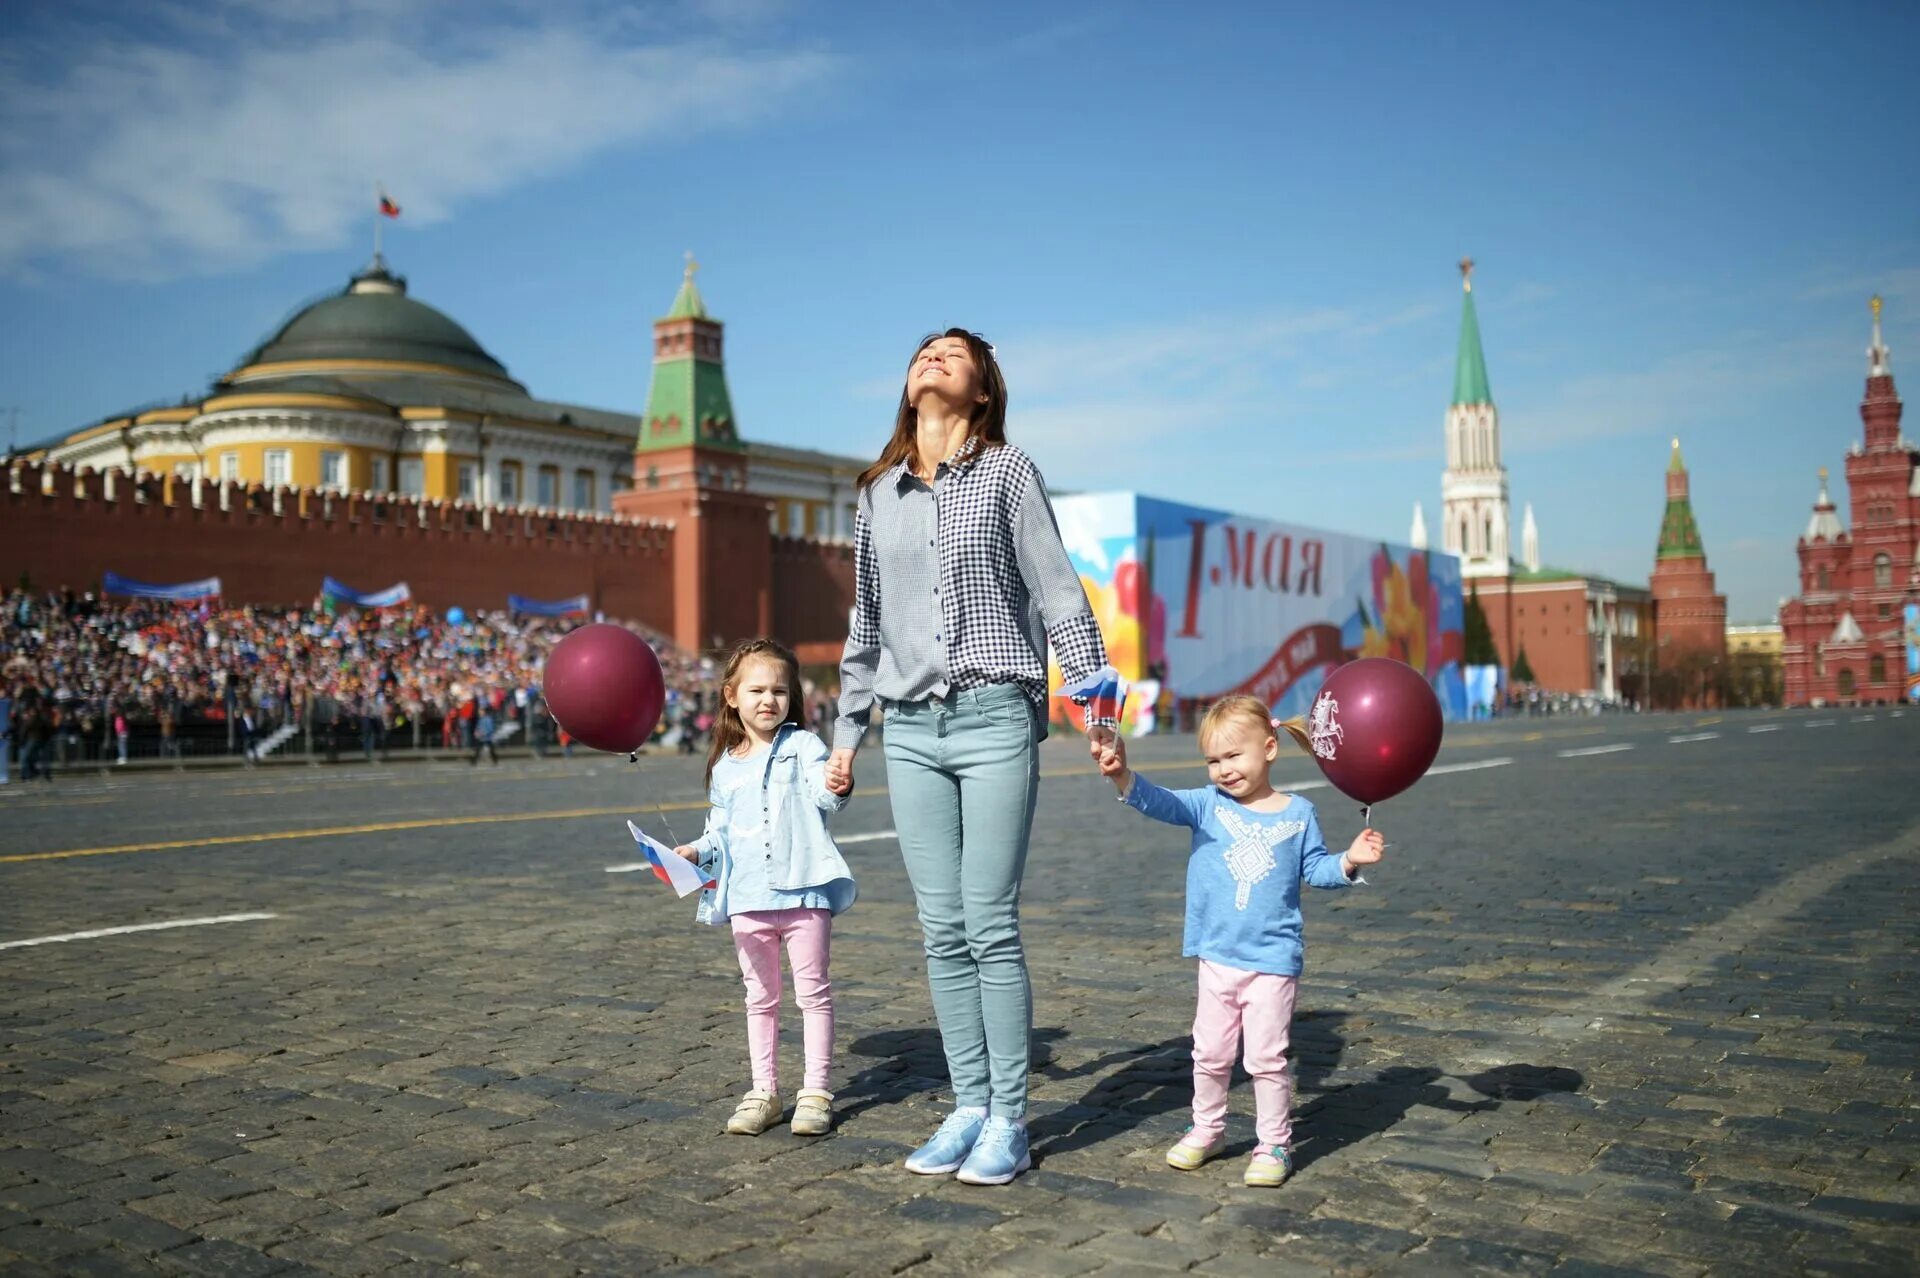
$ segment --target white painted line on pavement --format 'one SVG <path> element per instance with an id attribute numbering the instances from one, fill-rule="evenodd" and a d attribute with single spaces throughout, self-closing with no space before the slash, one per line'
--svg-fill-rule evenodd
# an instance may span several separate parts
<path id="1" fill-rule="evenodd" d="M 640 862 L 619 864 L 605 867 L 605 873 L 628 873 L 651 869 L 651 862 Z"/>
<path id="2" fill-rule="evenodd" d="M 1431 776 L 1466 772 L 1510 765 L 1514 760 L 1509 757 L 1496 758 L 1431 767 L 1425 775 Z"/>
<path id="3" fill-rule="evenodd" d="M 1837 721 L 1832 719 L 1808 721 L 1805 727 L 1812 728 L 1817 728 L 1835 725 Z"/>
<path id="4" fill-rule="evenodd" d="M 1561 750 L 1556 753 L 1558 758 L 1571 758 L 1601 755 L 1632 750 L 1636 747 L 1631 743 L 1618 743 L 1609 745 Z"/>
<path id="5" fill-rule="evenodd" d="M 1720 734 L 1716 732 L 1704 732 L 1698 733 L 1677 735 L 1667 739 L 1670 744 L 1678 744 L 1717 739 Z"/>
<path id="6" fill-rule="evenodd" d="M 1779 730 L 1780 725 L 1775 724 L 1760 725 L 1752 726 L 1747 729 L 1748 733 L 1752 734 L 1772 732 Z"/>
<path id="7" fill-rule="evenodd" d="M 273 919 L 279 917 L 276 913 L 240 913 L 80 931 L 5 942 L 0 942 L 0 950 L 27 947 L 151 931 Z"/>
<path id="8" fill-rule="evenodd" d="M 1873 721 L 1875 716 L 1870 714 L 1851 717 L 1851 721 L 1856 723 Z"/>

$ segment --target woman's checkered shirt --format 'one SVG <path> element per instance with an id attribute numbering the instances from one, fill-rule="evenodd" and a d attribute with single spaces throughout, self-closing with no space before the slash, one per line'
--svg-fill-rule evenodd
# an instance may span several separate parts
<path id="1" fill-rule="evenodd" d="M 856 748 L 869 722 L 873 701 L 919 701 L 996 683 L 1017 682 L 1033 704 L 1039 733 L 1045 734 L 1047 645 L 1050 640 L 1067 681 L 1091 674 L 1107 663 L 1103 642 L 1080 579 L 1065 551 L 1040 474 L 1030 459 L 1012 444 L 979 448 L 971 441 L 937 468 L 931 487 L 900 462 L 860 492 L 855 527 L 856 598 L 842 663 L 840 713 L 833 735 L 835 748 Z"/>

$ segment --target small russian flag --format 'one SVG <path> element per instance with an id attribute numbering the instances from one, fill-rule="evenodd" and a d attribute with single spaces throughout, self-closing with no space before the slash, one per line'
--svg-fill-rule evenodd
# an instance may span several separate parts
<path id="1" fill-rule="evenodd" d="M 634 839 L 640 846 L 655 875 L 664 883 L 673 888 L 678 896 L 682 897 L 715 885 L 715 881 L 704 877 L 695 865 L 641 831 L 632 821 L 628 820 L 627 825 Z"/>
<path id="2" fill-rule="evenodd" d="M 1056 695 L 1070 699 L 1082 706 L 1089 720 L 1119 720 L 1130 686 L 1127 680 L 1110 665 L 1105 665 L 1093 673 L 1073 683 L 1063 685 Z"/>

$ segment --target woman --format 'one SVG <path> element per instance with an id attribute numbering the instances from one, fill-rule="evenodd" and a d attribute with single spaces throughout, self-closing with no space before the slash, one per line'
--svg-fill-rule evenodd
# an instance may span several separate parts
<path id="1" fill-rule="evenodd" d="M 1069 680 L 1092 673 L 1107 663 L 1103 643 L 1083 588 L 1065 551 L 1040 476 L 1029 458 L 1005 441 L 1006 387 L 990 347 L 975 333 L 952 329 L 923 340 L 909 367 L 892 437 L 857 485 L 855 610 L 841 668 L 841 692 L 827 779 L 842 793 L 876 699 L 885 711 L 884 751 L 896 827 L 923 928 L 929 983 L 958 1108 L 905 1165 L 922 1175 L 954 1172 L 969 1184 L 1005 1184 L 1029 1166 L 1025 1126 L 1032 999 L 1018 923 L 1018 902 L 1038 784 L 1038 741 L 1046 734 L 1046 659 L 1049 639 Z M 1111 723 L 1094 723 L 1095 737 L 1110 739 Z"/>

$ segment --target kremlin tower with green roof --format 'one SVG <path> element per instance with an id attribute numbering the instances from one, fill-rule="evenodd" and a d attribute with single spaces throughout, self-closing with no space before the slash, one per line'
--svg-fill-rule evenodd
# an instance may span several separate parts
<path id="1" fill-rule="evenodd" d="M 1445 550 L 1461 558 L 1463 578 L 1506 578 L 1511 572 L 1508 475 L 1501 459 L 1499 417 L 1491 393 L 1472 289 L 1472 260 L 1461 261 L 1463 288 L 1462 312 L 1452 398 L 1445 421 L 1447 465 L 1443 480 L 1441 542 Z"/>
<path id="2" fill-rule="evenodd" d="M 694 279 L 698 265 L 688 253 L 684 279 L 666 317 L 655 322 L 653 375 L 637 451 L 644 453 L 685 447 L 694 444 L 733 450 L 745 448 L 737 432 L 724 370 L 723 324 L 709 316 Z"/>
<path id="3" fill-rule="evenodd" d="M 748 490 L 749 450 L 738 434 L 724 371 L 723 325 L 709 315 L 694 279 L 698 266 L 689 252 L 683 280 L 666 316 L 654 322 L 652 378 L 647 405 L 634 446 L 632 487 L 613 496 L 617 514 L 667 522 L 674 530 L 674 641 L 693 652 L 720 646 L 729 638 L 771 633 L 773 612 L 770 527 L 771 501 Z M 724 584 L 724 588 L 702 589 L 703 583 Z"/>
<path id="4" fill-rule="evenodd" d="M 1673 441 L 1665 479 L 1666 501 L 1650 584 L 1657 610 L 1659 663 L 1665 667 L 1684 668 L 1683 656 L 1688 653 L 1715 662 L 1725 653 L 1727 612 L 1725 596 L 1717 593 L 1691 503 L 1689 476 L 1677 436 Z M 1710 690 L 1686 697 L 1687 702 L 1710 703 L 1716 698 Z"/>

